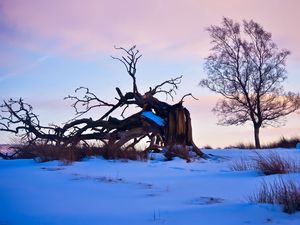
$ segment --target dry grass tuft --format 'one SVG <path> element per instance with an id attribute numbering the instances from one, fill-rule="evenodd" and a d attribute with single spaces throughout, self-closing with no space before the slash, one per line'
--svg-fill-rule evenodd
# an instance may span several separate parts
<path id="1" fill-rule="evenodd" d="M 296 181 L 290 180 L 284 180 L 281 178 L 276 179 L 274 182 L 269 184 L 264 180 L 262 183 L 260 188 L 258 192 L 249 197 L 249 201 L 252 203 L 262 203 L 275 204 L 279 204 L 283 206 L 283 211 L 290 214 L 295 212 L 300 211 L 300 185 L 295 182 Z"/>
<path id="2" fill-rule="evenodd" d="M 256 152 L 256 156 L 253 158 L 254 162 L 254 168 L 259 171 L 266 175 L 278 174 L 282 174 L 296 172 L 300 172 L 300 167 L 299 162 L 296 161 L 296 160 L 289 157 L 281 157 L 279 153 L 272 151 L 271 151 L 266 154 L 262 154 L 258 152 Z"/>
<path id="3" fill-rule="evenodd" d="M 229 164 L 229 168 L 233 171 L 237 171 L 254 170 L 258 171 L 264 174 L 264 175 L 281 174 L 297 172 L 300 172 L 300 160 L 295 159 L 287 156 L 285 157 L 282 156 L 278 153 L 274 151 L 269 151 L 266 153 L 260 153 L 256 151 L 254 157 L 250 158 L 241 157 L 240 159 L 236 160 L 235 160 Z"/>

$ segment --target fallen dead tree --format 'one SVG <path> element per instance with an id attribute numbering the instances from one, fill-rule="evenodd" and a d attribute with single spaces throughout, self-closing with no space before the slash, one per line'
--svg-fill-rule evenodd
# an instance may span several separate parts
<path id="1" fill-rule="evenodd" d="M 128 149 L 133 148 L 140 142 L 146 138 L 148 139 L 148 144 L 147 149 L 160 149 L 165 148 L 169 157 L 177 156 L 188 159 L 188 152 L 193 150 L 199 157 L 204 157 L 203 153 L 195 144 L 193 140 L 190 113 L 183 105 L 184 98 L 188 96 L 193 96 L 190 94 L 184 95 L 180 101 L 172 105 L 158 99 L 157 94 L 162 93 L 173 99 L 183 76 L 180 76 L 167 80 L 151 88 L 146 93 L 140 93 L 137 83 L 136 74 L 138 61 L 142 56 L 134 45 L 131 49 L 115 48 L 125 54 L 120 57 L 112 57 L 122 63 L 126 69 L 127 73 L 132 78 L 132 90 L 124 92 L 118 87 L 116 87 L 117 96 L 114 103 L 107 102 L 98 97 L 86 87 L 80 87 L 75 90 L 75 95 L 71 95 L 65 98 L 74 101 L 72 105 L 76 112 L 76 117 L 61 126 L 55 125 L 42 126 L 40 122 L 38 116 L 34 113 L 31 105 L 25 102 L 21 98 L 17 100 L 12 99 L 5 101 L 1 106 L 0 131 L 10 132 L 20 136 L 27 144 L 31 145 L 39 143 L 56 145 L 57 146 L 76 146 L 84 144 L 88 145 L 94 141 L 99 141 L 113 149 Z M 107 109 L 98 119 L 83 117 L 93 110 L 101 109 Z M 138 107 L 140 111 L 125 118 L 123 113 L 132 105 Z M 111 115 L 118 109 L 122 109 L 121 118 L 116 118 Z M 84 91 L 83 97 L 79 97 L 77 93 Z"/>

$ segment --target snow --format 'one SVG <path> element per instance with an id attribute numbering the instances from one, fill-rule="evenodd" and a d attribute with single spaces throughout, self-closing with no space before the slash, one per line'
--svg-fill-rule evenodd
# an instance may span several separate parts
<path id="1" fill-rule="evenodd" d="M 148 111 L 144 111 L 146 112 L 142 112 L 141 116 L 142 114 L 142 116 L 151 120 L 157 124 L 157 125 L 161 126 L 165 126 L 166 122 L 165 120 L 158 116 L 153 113 L 154 112 Z"/>
<path id="2" fill-rule="evenodd" d="M 247 201 L 248 196 L 255 192 L 263 179 L 269 181 L 276 179 L 277 175 L 263 176 L 255 171 L 231 171 L 229 167 L 230 163 L 243 157 L 249 159 L 254 155 L 253 151 L 236 150 L 206 150 L 206 154 L 212 154 L 220 156 L 215 160 L 196 160 L 188 164 L 183 160 L 176 158 L 172 161 L 163 161 L 159 154 L 153 154 L 148 162 L 116 160 L 105 160 L 101 158 L 95 158 L 75 163 L 67 166 L 57 161 L 38 163 L 32 160 L 0 160 L 0 224 L 15 225 L 32 225 L 36 224 L 49 225 L 117 225 L 121 224 L 140 225 L 156 224 L 177 225 L 197 225 L 201 224 L 210 225 L 232 225 L 251 224 L 256 225 L 267 224 L 298 225 L 300 220 L 300 213 L 290 215 L 283 213 L 279 205 L 257 204 L 252 204 Z M 280 154 L 295 158 L 300 157 L 300 150 L 276 149 Z M 282 175 L 300 181 L 300 173 Z"/>

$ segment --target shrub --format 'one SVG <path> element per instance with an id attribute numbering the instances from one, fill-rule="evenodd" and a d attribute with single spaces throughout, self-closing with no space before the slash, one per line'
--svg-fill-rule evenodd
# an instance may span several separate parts
<path id="1" fill-rule="evenodd" d="M 283 211 L 290 214 L 300 210 L 300 186 L 295 181 L 291 180 L 284 180 L 280 177 L 272 183 L 268 184 L 265 180 L 262 183 L 260 188 L 258 192 L 249 197 L 250 202 L 255 203 L 260 203 L 279 204 L 283 206 Z"/>

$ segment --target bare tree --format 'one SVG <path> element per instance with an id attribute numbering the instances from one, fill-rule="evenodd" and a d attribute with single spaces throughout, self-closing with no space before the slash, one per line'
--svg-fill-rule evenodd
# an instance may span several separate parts
<path id="1" fill-rule="evenodd" d="M 107 102 L 98 97 L 86 87 L 80 87 L 75 90 L 75 95 L 70 95 L 65 98 L 73 101 L 73 106 L 76 113 L 75 117 L 61 126 L 54 125 L 42 126 L 36 114 L 33 113 L 32 106 L 24 102 L 23 99 L 15 100 L 11 99 L 7 101 L 1 106 L 2 114 L 0 117 L 0 131 L 11 132 L 21 136 L 27 143 L 31 144 L 40 143 L 51 143 L 60 146 L 75 146 L 83 143 L 87 144 L 91 141 L 100 141 L 114 149 L 118 149 L 122 147 L 129 148 L 133 147 L 143 139 L 147 137 L 149 141 L 149 145 L 147 149 L 162 148 L 168 149 L 169 155 L 176 155 L 186 158 L 189 149 L 191 149 L 203 158 L 205 156 L 198 147 L 193 143 L 191 121 L 189 111 L 183 105 L 184 98 L 192 94 L 185 95 L 177 104 L 171 105 L 156 98 L 157 94 L 162 93 L 173 98 L 178 86 L 181 82 L 182 76 L 167 80 L 153 87 L 143 94 L 139 92 L 136 76 L 136 67 L 138 61 L 142 56 L 134 45 L 131 49 L 119 48 L 115 48 L 125 54 L 120 57 L 111 57 L 121 62 L 125 66 L 127 73 L 132 78 L 132 90 L 125 93 L 116 87 L 117 96 L 114 102 Z M 104 108 L 108 109 L 96 119 L 88 118 L 83 117 L 93 110 L 98 110 Z M 140 111 L 124 119 L 124 113 L 130 105 L 138 107 Z M 121 118 L 112 117 L 112 113 L 121 108 Z M 83 93 L 83 96 L 79 97 L 78 93 Z"/>
<path id="2" fill-rule="evenodd" d="M 211 53 L 205 60 L 205 66 L 208 76 L 206 79 L 201 80 L 200 85 L 209 89 L 214 92 L 221 94 L 224 98 L 217 103 L 213 110 L 220 118 L 219 125 L 241 125 L 251 120 L 254 128 L 255 146 L 260 149 L 260 143 L 259 132 L 261 127 L 269 126 L 278 126 L 283 125 L 285 116 L 299 109 L 300 105 L 300 99 L 299 95 L 291 92 L 285 93 L 281 82 L 287 79 L 285 66 L 286 59 L 290 52 L 284 49 L 278 49 L 277 45 L 272 41 L 271 33 L 264 30 L 262 26 L 252 20 L 250 21 L 243 21 L 242 30 L 241 25 L 228 18 L 223 18 L 221 26 L 210 26 L 207 30 L 210 35 L 212 46 Z"/>

